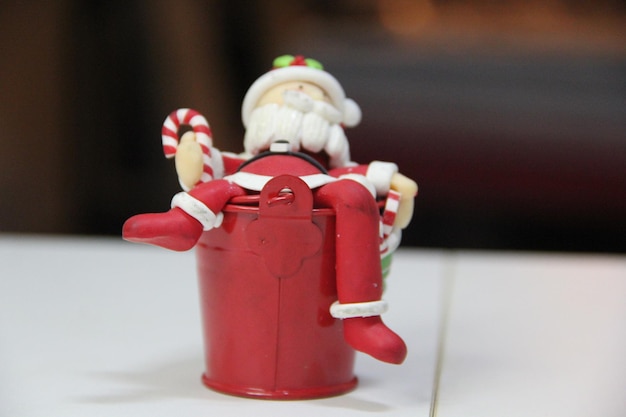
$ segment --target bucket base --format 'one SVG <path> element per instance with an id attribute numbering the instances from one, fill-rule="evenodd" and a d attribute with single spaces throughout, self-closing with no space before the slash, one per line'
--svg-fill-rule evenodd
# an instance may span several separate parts
<path id="1" fill-rule="evenodd" d="M 344 394 L 355 389 L 358 383 L 357 377 L 355 377 L 347 383 L 329 386 L 304 388 L 298 389 L 279 389 L 273 390 L 249 387 L 233 386 L 210 380 L 203 373 L 202 378 L 203 384 L 209 388 L 218 392 L 231 395 L 250 398 L 273 400 L 297 400 L 323 398 L 336 396 Z"/>

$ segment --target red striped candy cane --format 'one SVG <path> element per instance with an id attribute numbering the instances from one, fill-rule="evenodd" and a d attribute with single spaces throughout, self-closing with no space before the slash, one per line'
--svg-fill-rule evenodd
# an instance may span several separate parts
<path id="1" fill-rule="evenodd" d="M 398 211 L 401 194 L 393 190 L 389 190 L 380 220 L 380 248 L 381 264 L 383 279 L 383 288 L 386 288 L 386 278 L 389 274 L 392 261 L 392 254 L 398 246 L 400 242 L 400 230 L 393 231 L 393 227 Z"/>
<path id="2" fill-rule="evenodd" d="M 399 192 L 393 190 L 389 190 L 385 204 L 382 216 L 382 235 L 383 239 L 387 239 L 391 233 L 393 228 L 399 205 L 400 197 L 401 196 Z"/>
<path id="3" fill-rule="evenodd" d="M 206 182 L 212 180 L 214 175 L 211 159 L 212 133 L 207 120 L 200 113 L 193 109 L 181 108 L 171 113 L 165 120 L 162 127 L 162 136 L 163 150 L 166 158 L 173 158 L 176 153 L 179 140 L 178 131 L 181 125 L 187 125 L 191 127 L 202 150 L 203 156 L 203 172 L 201 176 L 200 182 Z"/>

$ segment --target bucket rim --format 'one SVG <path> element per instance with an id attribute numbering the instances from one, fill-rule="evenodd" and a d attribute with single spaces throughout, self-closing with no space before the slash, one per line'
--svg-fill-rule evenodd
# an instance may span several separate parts
<path id="1" fill-rule="evenodd" d="M 226 204 L 222 210 L 223 212 L 236 213 L 259 213 L 259 208 L 258 203 L 259 199 L 259 195 L 247 195 L 245 196 L 236 197 Z M 335 216 L 335 211 L 331 208 L 312 208 L 312 216 Z"/>

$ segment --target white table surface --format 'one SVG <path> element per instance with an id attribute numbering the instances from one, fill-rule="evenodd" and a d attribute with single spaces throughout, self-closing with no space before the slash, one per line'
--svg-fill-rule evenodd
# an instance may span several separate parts
<path id="1" fill-rule="evenodd" d="M 535 416 L 626 416 L 626 256 L 465 252 L 401 249 L 395 256 L 386 296 L 391 309 L 384 317 L 388 325 L 402 335 L 409 347 L 409 355 L 403 366 L 386 365 L 359 353 L 356 366 L 360 387 L 348 394 L 330 399 L 285 402 L 244 399 L 216 393 L 205 388 L 199 380 L 203 367 L 200 319 L 193 252 L 178 253 L 112 239 L 72 238 L 0 235 L 0 417 L 57 416 L 269 416 Z"/>

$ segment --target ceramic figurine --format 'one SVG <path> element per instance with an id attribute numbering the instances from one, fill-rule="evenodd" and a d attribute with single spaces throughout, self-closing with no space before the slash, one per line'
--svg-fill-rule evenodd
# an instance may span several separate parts
<path id="1" fill-rule="evenodd" d="M 143 214 L 128 219 L 123 228 L 123 239 L 183 251 L 196 247 L 206 349 L 206 369 L 202 379 L 207 386 L 222 392 L 243 396 L 280 399 L 314 398 L 340 394 L 353 389 L 357 382 L 353 372 L 354 349 L 387 363 L 400 364 L 408 352 L 402 339 L 382 322 L 381 315 L 388 308 L 383 298 L 383 268 L 380 263 L 399 245 L 400 231 L 411 219 L 417 184 L 399 173 L 394 163 L 376 161 L 363 166 L 352 162 L 344 129 L 359 124 L 362 115 L 357 104 L 346 96 L 339 82 L 316 61 L 298 56 L 281 56 L 274 61 L 274 68 L 256 80 L 246 93 L 242 107 L 242 120 L 246 129 L 243 155 L 222 152 L 213 146 L 209 124 L 198 112 L 188 109 L 177 110 L 166 119 L 162 131 L 164 154 L 175 159 L 179 181 L 184 190 L 173 197 L 170 212 Z M 185 123 L 193 128 L 178 140 L 178 128 Z"/>

